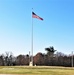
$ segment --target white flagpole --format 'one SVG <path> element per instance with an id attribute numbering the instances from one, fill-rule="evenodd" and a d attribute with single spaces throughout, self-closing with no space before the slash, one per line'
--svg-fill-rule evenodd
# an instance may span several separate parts
<path id="1" fill-rule="evenodd" d="M 33 66 L 33 16 L 32 19 L 32 30 L 31 41 L 31 59 L 30 66 Z M 33 8 L 32 9 L 33 11 Z"/>
<path id="2" fill-rule="evenodd" d="M 29 62 L 29 66 L 33 66 L 33 16 L 32 18 L 32 23 L 31 34 L 31 61 Z M 32 10 L 33 12 L 33 7 Z M 32 12 L 31 13 L 32 15 Z"/>

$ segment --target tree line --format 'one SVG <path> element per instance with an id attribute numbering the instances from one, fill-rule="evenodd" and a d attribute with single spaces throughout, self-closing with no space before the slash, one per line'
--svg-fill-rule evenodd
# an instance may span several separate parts
<path id="1" fill-rule="evenodd" d="M 67 55 L 63 53 L 59 52 L 56 52 L 56 51 L 53 46 L 51 46 L 47 48 L 44 49 L 48 52 L 46 53 L 40 53 L 42 52 L 37 53 L 34 57 L 33 55 L 33 61 L 34 65 L 41 66 L 59 66 L 72 67 L 70 66 L 74 65 L 73 61 L 74 59 L 74 57 L 73 59 L 74 55 L 73 54 L 73 58 L 71 55 Z M 31 58 L 32 57 L 28 55 L 30 54 L 22 55 L 22 54 L 15 57 L 13 56 L 12 52 L 6 52 L 5 54 L 1 54 L 0 57 L 0 66 L 15 66 L 19 65 L 17 66 L 21 65 L 21 66 L 25 65 L 29 65 L 29 63 Z"/>

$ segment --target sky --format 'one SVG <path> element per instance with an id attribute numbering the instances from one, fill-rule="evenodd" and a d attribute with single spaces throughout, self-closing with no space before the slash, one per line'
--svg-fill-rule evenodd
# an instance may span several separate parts
<path id="1" fill-rule="evenodd" d="M 14 56 L 16 56 L 20 54 L 29 54 L 29 50 L 31 53 L 31 44 L 32 24 L 32 11 L 45 20 L 42 21 L 38 19 L 34 18 L 33 19 L 33 28 L 34 26 L 33 33 L 34 33 L 33 38 L 33 53 L 34 55 L 39 52 L 46 53 L 45 48 L 52 46 L 58 51 L 56 52 L 61 52 L 67 54 L 71 54 L 72 51 L 74 51 L 74 0 L 0 0 L 0 54 L 7 52 L 12 52 Z M 32 9 L 33 7 L 33 11 Z"/>

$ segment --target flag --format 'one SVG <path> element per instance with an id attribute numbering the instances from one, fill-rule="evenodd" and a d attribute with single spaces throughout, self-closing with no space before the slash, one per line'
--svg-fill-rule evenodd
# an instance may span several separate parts
<path id="1" fill-rule="evenodd" d="M 33 12 L 32 13 L 32 17 L 35 18 L 40 19 L 38 20 L 42 20 L 44 19 L 40 17 Z"/>

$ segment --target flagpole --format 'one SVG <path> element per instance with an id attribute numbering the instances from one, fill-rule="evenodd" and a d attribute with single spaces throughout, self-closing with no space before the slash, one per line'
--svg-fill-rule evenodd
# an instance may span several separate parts
<path id="1" fill-rule="evenodd" d="M 31 34 L 32 32 L 31 39 L 31 59 L 30 66 L 33 66 L 33 16 L 32 19 L 32 29 Z M 33 7 L 32 10 L 33 12 Z"/>
<path id="2" fill-rule="evenodd" d="M 32 18 L 32 67 L 33 65 L 33 16 Z M 33 11 L 33 8 L 32 9 Z"/>
<path id="3" fill-rule="evenodd" d="M 31 60 L 29 64 L 31 66 L 33 66 L 33 28 L 34 30 L 33 23 L 33 18 L 36 18 L 42 20 L 44 19 L 40 17 L 33 12 L 33 7 L 32 9 L 32 31 L 31 44 L 31 51 L 32 55 L 31 56 Z"/>

